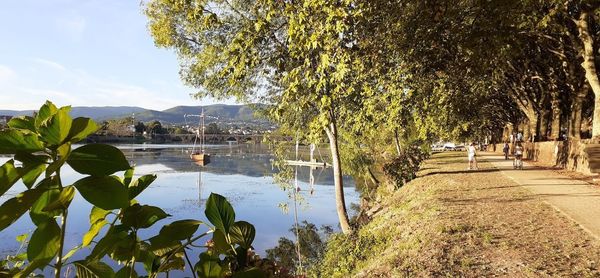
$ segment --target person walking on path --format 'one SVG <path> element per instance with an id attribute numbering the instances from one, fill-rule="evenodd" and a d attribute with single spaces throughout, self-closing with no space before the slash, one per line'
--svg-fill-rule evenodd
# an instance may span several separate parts
<path id="1" fill-rule="evenodd" d="M 508 143 L 509 142 L 505 142 L 503 148 L 503 152 L 505 156 L 505 160 L 508 160 L 509 158 L 509 153 L 510 147 Z"/>
<path id="2" fill-rule="evenodd" d="M 477 165 L 476 156 L 476 149 L 473 143 L 470 143 L 470 144 L 467 149 L 468 159 L 469 163 L 468 170 L 474 169 L 478 169 Z"/>
<path id="3" fill-rule="evenodd" d="M 518 168 L 522 169 L 523 161 L 522 163 L 523 152 L 523 148 L 520 142 L 518 142 L 515 147 L 514 150 L 514 156 L 515 154 L 514 162 L 513 164 L 514 168 Z"/>

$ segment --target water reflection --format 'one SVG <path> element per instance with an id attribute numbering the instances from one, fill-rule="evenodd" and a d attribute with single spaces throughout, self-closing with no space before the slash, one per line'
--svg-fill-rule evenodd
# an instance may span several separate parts
<path id="1" fill-rule="evenodd" d="M 212 157 L 210 165 L 199 166 L 190 161 L 188 152 L 192 146 L 176 145 L 129 145 L 119 146 L 130 160 L 136 165 L 136 175 L 157 174 L 158 178 L 148 189 L 137 198 L 140 203 L 158 206 L 173 216 L 157 223 L 155 228 L 143 232 L 140 236 L 144 238 L 157 233 L 162 226 L 176 220 L 185 219 L 197 219 L 204 220 L 204 205 L 210 192 L 218 193 L 229 199 L 236 211 L 236 219 L 248 221 L 255 225 L 257 232 L 254 246 L 260 255 L 267 249 L 275 247 L 280 236 L 294 237 L 288 230 L 294 223 L 293 213 L 284 214 L 278 204 L 288 204 L 291 208 L 293 203 L 286 192 L 273 182 L 271 162 L 272 156 L 269 150 L 258 145 L 242 145 L 207 146 Z M 298 167 L 298 185 L 301 189 L 300 196 L 304 201 L 299 212 L 299 221 L 307 220 L 318 225 L 331 225 L 337 228 L 337 220 L 332 173 L 331 169 L 309 171 L 309 167 Z M 67 249 L 75 246 L 89 227 L 88 218 L 91 207 L 78 194 L 73 201 L 69 216 Z M 33 231 L 34 227 L 28 216 L 24 215 L 14 225 L 0 233 L 0 255 L 13 254 L 19 246 L 14 239 L 17 235 Z M 346 199 L 349 205 L 358 201 L 358 194 L 354 189 L 352 179 L 346 179 Z M 82 177 L 70 169 L 63 169 L 64 184 L 69 184 Z M 0 204 L 26 188 L 21 184 L 17 184 L 4 196 L 0 197 Z M 10 159 L 0 157 L 0 164 Z"/>
<path id="2" fill-rule="evenodd" d="M 271 176 L 277 169 L 273 169 L 271 161 L 274 158 L 269 149 L 257 144 L 235 144 L 231 145 L 209 145 L 204 148 L 207 148 L 213 158 L 209 164 L 204 166 L 199 166 L 189 160 L 189 152 L 193 146 L 189 145 L 169 145 L 157 145 L 150 148 L 146 145 L 121 145 L 119 146 L 130 160 L 136 163 L 136 172 L 151 173 L 190 172 L 196 172 L 201 167 L 203 172 L 221 175 L 234 175 L 238 174 L 250 177 L 260 177 Z M 332 171 L 310 170 L 309 167 L 300 167 L 299 172 L 299 180 L 305 183 L 310 183 L 311 176 L 315 179 L 315 183 L 323 185 L 333 185 L 333 175 Z M 350 187 L 355 187 L 352 179 L 348 177 L 344 177 L 345 186 Z"/>

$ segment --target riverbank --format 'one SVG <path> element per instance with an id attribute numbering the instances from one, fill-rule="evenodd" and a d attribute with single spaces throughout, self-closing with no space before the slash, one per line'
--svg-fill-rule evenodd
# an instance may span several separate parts
<path id="1" fill-rule="evenodd" d="M 467 171 L 464 153 L 440 153 L 426 161 L 417 179 L 382 200 L 383 209 L 376 213 L 370 222 L 362 227 L 352 236 L 335 235 L 329 242 L 327 252 L 317 274 L 323 277 L 364 277 L 493 276 L 521 277 L 526 276 L 599 276 L 598 264 L 600 260 L 600 243 L 571 220 L 544 201 L 543 196 L 536 195 L 509 178 L 490 163 L 482 161 L 479 171 Z"/>

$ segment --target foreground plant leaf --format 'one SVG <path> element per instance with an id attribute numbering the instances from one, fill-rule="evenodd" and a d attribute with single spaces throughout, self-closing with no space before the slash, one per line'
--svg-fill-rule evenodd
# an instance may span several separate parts
<path id="1" fill-rule="evenodd" d="M 234 273 L 232 277 L 233 278 L 264 278 L 268 277 L 263 271 L 257 268 L 251 268 L 249 269 Z"/>
<path id="2" fill-rule="evenodd" d="M 8 129 L 0 131 L 0 154 L 14 154 L 18 152 L 18 151 L 33 152 L 44 150 L 44 145 L 40 140 L 38 135 L 27 131 L 18 130 L 14 129 Z"/>
<path id="3" fill-rule="evenodd" d="M 10 128 L 18 129 L 22 129 L 34 132 L 36 131 L 35 124 L 35 120 L 33 117 L 27 116 L 21 116 L 17 117 L 13 117 L 7 124 Z"/>
<path id="4" fill-rule="evenodd" d="M 90 227 L 88 231 L 84 235 L 82 240 L 82 244 L 84 247 L 90 245 L 93 240 L 97 235 L 101 229 L 104 225 L 109 224 L 105 217 L 111 212 L 94 206 L 91 211 L 89 218 L 90 218 Z"/>
<path id="5" fill-rule="evenodd" d="M 200 260 L 194 267 L 194 269 L 200 278 L 218 278 L 222 277 L 223 269 L 219 263 L 220 261 L 218 256 L 212 256 L 206 252 L 204 252 L 199 255 Z"/>
<path id="6" fill-rule="evenodd" d="M 98 125 L 91 119 L 87 118 L 80 117 L 73 119 L 71 127 L 69 131 L 68 138 L 72 143 L 78 142 L 86 138 L 95 132 L 99 129 Z"/>
<path id="7" fill-rule="evenodd" d="M 45 207 L 44 206 L 43 211 L 47 211 L 58 210 L 67 209 L 69 206 L 75 194 L 75 188 L 72 186 L 67 186 L 61 191 L 57 199 L 52 202 Z"/>
<path id="8" fill-rule="evenodd" d="M 18 171 L 15 167 L 14 164 L 14 160 L 11 159 L 4 164 L 0 167 L 0 197 L 17 182 L 21 176 Z"/>
<path id="9" fill-rule="evenodd" d="M 34 224 L 38 225 L 41 223 L 47 222 L 60 214 L 60 210 L 44 210 L 47 206 L 58 199 L 61 193 L 60 189 L 56 188 L 50 188 L 45 190 L 31 208 L 29 213 L 31 219 Z"/>
<path id="10" fill-rule="evenodd" d="M 129 199 L 131 200 L 138 196 L 141 192 L 145 190 L 157 177 L 157 176 L 153 174 L 151 175 L 145 175 L 139 178 L 129 185 L 128 192 L 129 190 Z"/>
<path id="11" fill-rule="evenodd" d="M 118 148 L 109 145 L 101 144 L 89 144 L 80 147 L 72 151 L 66 162 L 76 171 L 82 174 L 86 174 L 94 176 L 107 176 L 119 171 L 124 171 L 130 169 L 131 167 L 124 155 Z"/>
<path id="12" fill-rule="evenodd" d="M 115 277 L 115 273 L 110 266 L 102 262 L 95 262 L 77 261 L 72 263 L 76 266 L 76 277 L 95 278 L 111 278 Z"/>
<path id="13" fill-rule="evenodd" d="M 255 237 L 255 227 L 251 224 L 245 221 L 239 221 L 234 223 L 230 230 L 230 238 L 232 244 L 238 244 L 243 247 L 247 249 L 251 248 L 253 242 Z"/>
<path id="14" fill-rule="evenodd" d="M 105 210 L 109 210 L 123 208 L 129 206 L 129 201 L 127 188 L 120 182 L 118 178 L 110 176 L 96 177 L 90 176 L 77 181 L 73 184 L 84 198 L 89 202 L 94 205 Z"/>
<path id="15" fill-rule="evenodd" d="M 159 233 L 160 235 L 171 239 L 178 240 L 182 240 L 186 239 L 191 238 L 193 234 L 198 230 L 199 225 L 203 223 L 202 221 L 189 219 L 187 220 L 181 220 L 175 221 L 170 224 L 166 225 L 162 227 Z"/>
<path id="16" fill-rule="evenodd" d="M 27 248 L 27 257 L 29 261 L 38 261 L 45 262 L 45 264 L 49 263 L 57 253 L 60 247 L 60 228 L 53 218 L 48 220 L 48 221 L 40 224 L 32 235 Z"/>
<path id="17" fill-rule="evenodd" d="M 52 116 L 58 112 L 58 108 L 51 102 L 50 101 L 46 101 L 44 105 L 39 109 L 35 118 L 35 127 L 38 128 L 45 122 L 51 118 Z"/>
<path id="18" fill-rule="evenodd" d="M 49 118 L 41 123 L 38 127 L 39 134 L 43 136 L 40 138 L 52 146 L 56 146 L 60 145 L 64 142 L 68 135 L 71 128 L 72 120 L 69 114 L 71 109 L 70 105 L 65 107 L 62 107 L 54 114 Z"/>
<path id="19" fill-rule="evenodd" d="M 119 270 L 115 275 L 114 277 L 117 278 L 125 278 L 138 277 L 138 275 L 136 271 L 131 269 L 131 267 L 129 266 L 125 266 Z"/>
<path id="20" fill-rule="evenodd" d="M 157 207 L 153 206 L 134 204 L 124 210 L 123 214 L 123 218 L 121 219 L 121 223 L 126 226 L 131 227 L 136 229 L 147 228 L 151 226 L 156 222 L 171 215 L 166 213 L 161 209 Z"/>
<path id="21" fill-rule="evenodd" d="M 3 203 L 0 207 L 0 231 L 4 230 L 5 228 L 9 226 L 21 217 L 26 211 L 30 209 L 34 202 L 38 199 L 42 192 L 40 189 L 36 188 L 25 191 L 15 197 L 10 199 Z"/>
<path id="22" fill-rule="evenodd" d="M 209 221 L 218 229 L 222 230 L 226 234 L 228 234 L 230 228 L 233 224 L 235 220 L 235 213 L 231 204 L 227 201 L 225 197 L 212 192 L 207 201 L 206 205 L 205 214 Z"/>

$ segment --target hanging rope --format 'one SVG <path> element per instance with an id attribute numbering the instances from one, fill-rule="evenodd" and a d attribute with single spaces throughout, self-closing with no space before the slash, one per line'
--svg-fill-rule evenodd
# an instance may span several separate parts
<path id="1" fill-rule="evenodd" d="M 320 151 L 320 149 L 321 148 L 317 147 L 316 148 L 319 154 L 319 156 L 321 159 L 321 161 L 325 163 L 325 160 L 324 160 L 322 155 Z"/>
<path id="2" fill-rule="evenodd" d="M 300 272 L 301 274 L 303 270 L 302 267 L 302 259 L 300 241 L 299 229 L 298 220 L 297 197 L 299 187 L 298 184 L 298 166 L 296 166 L 295 173 L 295 185 L 293 197 L 294 197 L 294 222 L 296 233 L 296 251 L 298 258 L 298 263 Z"/>
<path id="3" fill-rule="evenodd" d="M 295 179 L 293 196 L 294 204 L 294 221 L 296 236 L 296 251 L 298 258 L 298 268 L 301 274 L 303 272 L 302 263 L 302 259 L 300 241 L 299 229 L 298 220 L 297 199 L 297 195 L 299 190 L 298 179 L 298 166 L 295 166 Z M 299 145 L 298 134 L 296 137 L 296 149 L 295 156 L 297 161 L 299 156 L 298 149 Z"/>

